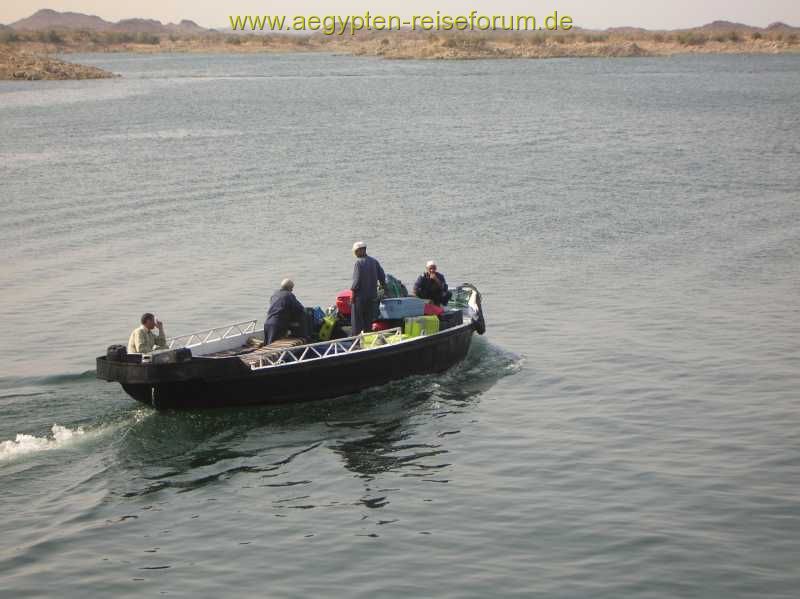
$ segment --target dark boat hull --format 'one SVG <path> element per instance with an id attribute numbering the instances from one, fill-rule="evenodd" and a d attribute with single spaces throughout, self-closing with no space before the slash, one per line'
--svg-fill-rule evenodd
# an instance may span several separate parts
<path id="1" fill-rule="evenodd" d="M 342 396 L 413 375 L 428 374 L 445 371 L 464 359 L 468 353 L 474 328 L 471 323 L 408 342 L 311 361 L 253 370 L 236 357 L 222 359 L 197 357 L 179 364 L 134 364 L 110 361 L 105 357 L 97 358 L 97 377 L 105 380 L 119 382 L 132 398 L 158 409 L 192 409 L 230 407 L 316 400 Z"/>

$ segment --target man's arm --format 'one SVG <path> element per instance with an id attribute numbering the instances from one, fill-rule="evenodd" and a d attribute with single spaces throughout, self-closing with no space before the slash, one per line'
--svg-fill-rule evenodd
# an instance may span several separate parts
<path id="1" fill-rule="evenodd" d="M 292 311 L 294 312 L 295 318 L 299 319 L 305 314 L 305 309 L 303 305 L 299 301 L 293 293 L 290 297 L 291 297 L 292 307 Z"/>
<path id="2" fill-rule="evenodd" d="M 386 278 L 384 270 L 379 262 L 376 259 L 377 272 L 377 276 L 378 280 L 383 288 L 387 287 L 386 286 Z"/>
<path id="3" fill-rule="evenodd" d="M 164 330 L 163 323 L 160 321 L 155 321 L 158 328 L 158 332 L 155 337 L 155 346 L 161 348 L 167 348 L 167 343 L 166 336 Z"/>
<path id="4" fill-rule="evenodd" d="M 448 290 L 448 286 L 444 275 L 440 273 L 438 273 L 441 278 L 441 283 L 442 291 L 446 293 Z"/>
<path id="5" fill-rule="evenodd" d="M 351 289 L 355 294 L 358 291 L 360 282 L 360 272 L 359 263 L 357 260 L 354 264 L 353 274 L 352 278 Z"/>
<path id="6" fill-rule="evenodd" d="M 421 292 L 422 292 L 422 288 L 424 281 L 424 275 L 420 275 L 416 280 L 414 285 L 413 288 L 413 292 L 415 296 L 419 297 Z"/>

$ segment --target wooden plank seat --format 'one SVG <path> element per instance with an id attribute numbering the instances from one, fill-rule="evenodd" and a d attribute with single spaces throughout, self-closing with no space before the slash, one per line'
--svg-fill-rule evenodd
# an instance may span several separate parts
<path id="1" fill-rule="evenodd" d="M 263 346 L 259 348 L 253 349 L 247 353 L 240 355 L 240 359 L 250 366 L 258 364 L 264 356 L 273 354 L 277 355 L 282 351 L 290 348 L 306 344 L 308 342 L 302 338 L 287 337 L 276 341 L 269 345 Z"/>
<path id="2" fill-rule="evenodd" d="M 249 339 L 247 344 L 233 349 L 206 354 L 205 357 L 220 358 L 238 356 L 249 365 L 256 363 L 266 354 L 276 353 L 283 350 L 296 346 L 303 345 L 306 341 L 299 338 L 288 337 L 278 340 L 267 346 L 261 345 L 263 342 L 259 339 L 253 338 Z"/>

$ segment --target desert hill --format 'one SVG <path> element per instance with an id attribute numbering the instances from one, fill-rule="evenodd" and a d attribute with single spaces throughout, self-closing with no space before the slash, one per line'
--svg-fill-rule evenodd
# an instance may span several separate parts
<path id="1" fill-rule="evenodd" d="M 183 20 L 176 24 L 170 23 L 164 24 L 157 20 L 137 18 L 120 20 L 116 23 L 104 20 L 98 16 L 72 12 L 60 12 L 49 9 L 42 9 L 30 16 L 12 23 L 10 27 L 18 31 L 78 30 L 108 32 L 166 34 L 176 33 L 189 35 L 208 33 L 208 29 L 201 27 L 191 20 Z"/>

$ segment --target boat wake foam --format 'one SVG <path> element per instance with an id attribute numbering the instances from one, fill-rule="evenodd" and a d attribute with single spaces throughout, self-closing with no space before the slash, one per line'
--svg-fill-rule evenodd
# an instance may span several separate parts
<path id="1" fill-rule="evenodd" d="M 17 434 L 15 439 L 0 442 L 0 461 L 10 460 L 22 455 L 61 448 L 85 437 L 86 433 L 82 427 L 72 429 L 54 423 L 51 429 L 51 435 L 42 437 L 26 434 Z"/>

